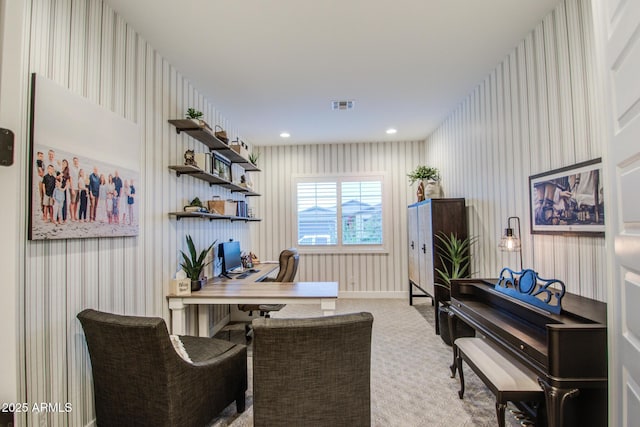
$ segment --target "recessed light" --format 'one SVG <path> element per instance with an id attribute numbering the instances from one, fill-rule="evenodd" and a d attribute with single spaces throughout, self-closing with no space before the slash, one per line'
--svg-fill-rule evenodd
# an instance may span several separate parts
<path id="1" fill-rule="evenodd" d="M 280 137 L 285 138 L 289 138 L 290 136 L 291 135 L 287 132 L 282 132 L 280 135 Z"/>
<path id="2" fill-rule="evenodd" d="M 390 128 L 386 130 L 386 133 L 392 135 L 390 134 L 395 134 L 397 133 L 397 129 L 393 128 Z"/>

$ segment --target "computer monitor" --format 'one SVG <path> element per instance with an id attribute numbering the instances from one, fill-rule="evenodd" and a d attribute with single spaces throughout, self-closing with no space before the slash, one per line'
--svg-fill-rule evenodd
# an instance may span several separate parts
<path id="1" fill-rule="evenodd" d="M 224 242 L 219 245 L 219 255 L 222 259 L 222 275 L 229 278 L 228 273 L 238 268 L 242 267 L 241 251 L 240 246 L 240 242 L 236 241 L 231 241 L 227 242 Z"/>

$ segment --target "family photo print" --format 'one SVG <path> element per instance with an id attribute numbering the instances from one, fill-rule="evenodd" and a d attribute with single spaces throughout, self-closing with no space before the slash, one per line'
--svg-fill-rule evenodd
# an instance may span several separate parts
<path id="1" fill-rule="evenodd" d="M 139 130 L 136 124 L 77 95 L 35 73 L 32 78 L 31 153 L 29 232 L 29 240 L 130 236 L 139 235 L 139 211 L 141 190 L 139 176 Z"/>

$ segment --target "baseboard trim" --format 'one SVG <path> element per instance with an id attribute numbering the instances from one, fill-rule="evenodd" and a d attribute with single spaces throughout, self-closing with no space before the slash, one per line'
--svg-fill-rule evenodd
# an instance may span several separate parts
<path id="1" fill-rule="evenodd" d="M 348 298 L 371 299 L 408 299 L 409 296 L 407 291 L 388 291 L 384 292 L 362 291 L 340 291 L 339 294 L 339 298 Z"/>
<path id="2" fill-rule="evenodd" d="M 210 335 L 208 335 L 212 337 L 214 336 L 225 326 L 230 322 L 230 315 L 227 315 L 215 324 L 212 331 L 210 331 Z"/>

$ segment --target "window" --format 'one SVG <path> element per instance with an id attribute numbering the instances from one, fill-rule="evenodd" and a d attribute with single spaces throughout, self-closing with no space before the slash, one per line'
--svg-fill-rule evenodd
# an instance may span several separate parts
<path id="1" fill-rule="evenodd" d="M 384 181 L 382 175 L 359 175 L 334 177 L 322 176 L 306 176 L 295 178 L 297 241 L 300 248 L 325 252 L 329 246 L 333 252 L 384 251 L 384 219 L 383 210 Z"/>

